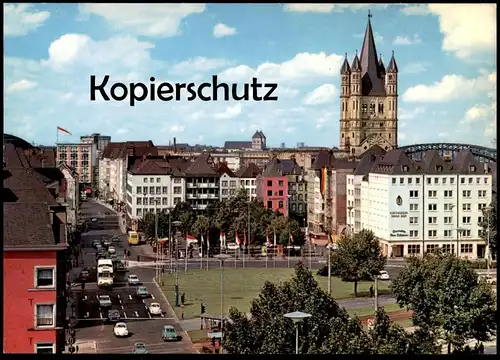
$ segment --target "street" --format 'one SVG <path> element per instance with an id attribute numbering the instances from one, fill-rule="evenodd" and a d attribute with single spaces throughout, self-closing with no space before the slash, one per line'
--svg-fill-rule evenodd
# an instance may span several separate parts
<path id="1" fill-rule="evenodd" d="M 81 289 L 81 285 L 75 282 L 79 273 L 84 267 L 93 267 L 97 266 L 96 252 L 92 245 L 93 240 L 100 240 L 102 236 L 120 235 L 119 241 L 112 244 L 116 249 L 116 253 L 119 259 L 123 259 L 124 251 L 128 246 L 126 235 L 121 234 L 119 223 L 115 212 L 91 200 L 82 204 L 82 219 L 88 221 L 87 232 L 82 234 L 81 249 L 78 266 L 71 271 L 70 279 L 74 284 L 71 289 L 76 294 L 77 304 L 76 308 L 78 320 L 76 327 L 76 339 L 80 349 L 85 348 L 87 343 L 96 344 L 88 347 L 99 353 L 131 353 L 135 343 L 145 343 L 149 353 L 194 353 L 192 344 L 182 329 L 170 306 L 163 295 L 152 281 L 154 274 L 147 270 L 143 272 L 134 272 L 140 278 L 150 294 L 150 300 L 159 303 L 163 313 L 158 316 L 152 316 L 147 309 L 147 300 L 136 298 L 136 286 L 129 286 L 126 281 L 127 274 L 121 274 L 115 279 L 116 283 L 109 289 L 100 289 L 93 278 L 85 284 L 85 289 Z M 113 331 L 113 325 L 107 319 L 109 309 L 117 309 L 120 314 L 120 321 L 126 322 L 129 330 L 129 336 L 125 338 L 115 338 Z M 183 340 L 175 342 L 163 342 L 161 338 L 162 330 L 164 325 L 173 325 Z M 98 295 L 109 295 L 112 303 L 111 307 L 106 309 L 99 306 Z M 91 221 L 93 217 L 97 218 L 96 222 Z"/>

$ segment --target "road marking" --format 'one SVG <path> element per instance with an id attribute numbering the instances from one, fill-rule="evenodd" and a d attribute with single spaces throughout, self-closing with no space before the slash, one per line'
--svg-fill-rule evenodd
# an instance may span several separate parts
<path id="1" fill-rule="evenodd" d="M 84 296 L 83 300 L 86 301 L 87 301 L 87 296 Z"/>
<path id="2" fill-rule="evenodd" d="M 123 301 L 119 300 L 119 303 L 122 304 L 122 302 Z"/>
<path id="3" fill-rule="evenodd" d="M 122 310 L 125 308 L 123 307 L 125 306 L 121 305 Z"/>
<path id="4" fill-rule="evenodd" d="M 150 313 L 148 310 L 147 313 L 150 319 L 152 318 Z"/>
<path id="5" fill-rule="evenodd" d="M 96 295 L 96 298 L 99 302 L 99 297 L 100 296 Z"/>
<path id="6" fill-rule="evenodd" d="M 123 314 L 125 319 L 127 319 L 127 314 L 124 312 Z M 123 310 L 123 307 L 122 308 Z"/>
<path id="7" fill-rule="evenodd" d="M 137 311 L 135 311 L 135 314 L 138 319 L 139 315 Z"/>
<path id="8" fill-rule="evenodd" d="M 88 318 L 90 316 L 89 312 L 86 312 L 85 317 L 86 318 Z"/>
<path id="9" fill-rule="evenodd" d="M 120 299 L 120 295 L 118 293 L 117 298 Z"/>
<path id="10" fill-rule="evenodd" d="M 142 298 L 142 303 L 145 304 L 145 300 L 143 299 Z"/>
<path id="11" fill-rule="evenodd" d="M 132 300 L 132 295 L 129 294 L 129 300 Z"/>
<path id="12" fill-rule="evenodd" d="M 103 316 L 101 312 L 98 314 L 100 314 L 100 318 L 103 319 Z"/>
<path id="13" fill-rule="evenodd" d="M 162 318 L 163 316 L 164 318 L 164 314 L 163 313 L 160 314 Z"/>
<path id="14" fill-rule="evenodd" d="M 151 299 L 153 299 L 154 301 L 155 298 L 153 294 L 151 294 Z"/>

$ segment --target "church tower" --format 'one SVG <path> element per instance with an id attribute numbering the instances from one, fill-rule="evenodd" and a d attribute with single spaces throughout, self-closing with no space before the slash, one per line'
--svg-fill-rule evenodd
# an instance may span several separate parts
<path id="1" fill-rule="evenodd" d="M 398 69 L 393 52 L 386 70 L 381 56 L 377 54 L 371 22 L 372 16 L 369 12 L 367 25 L 360 57 L 357 52 L 351 66 L 348 61 L 347 54 L 340 71 L 341 79 L 340 108 L 340 149 L 352 156 L 359 157 L 373 145 L 378 145 L 387 150 L 397 147 L 398 111 Z"/>

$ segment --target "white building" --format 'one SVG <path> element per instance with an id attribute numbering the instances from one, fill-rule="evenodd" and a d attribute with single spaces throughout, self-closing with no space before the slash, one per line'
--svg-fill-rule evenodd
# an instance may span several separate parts
<path id="1" fill-rule="evenodd" d="M 452 163 L 444 161 L 435 150 L 427 152 L 421 161 L 411 161 L 402 150 L 393 150 L 375 160 L 367 175 L 360 180 L 359 173 L 348 177 L 348 219 L 351 229 L 358 231 L 364 228 L 372 230 L 379 239 L 385 253 L 397 257 L 422 254 L 436 247 L 441 247 L 468 259 L 484 258 L 487 246 L 480 236 L 482 229 L 478 224 L 482 221 L 482 210 L 492 202 L 492 175 L 484 165 L 476 160 L 470 152 L 464 150 L 460 152 Z"/>
<path id="2" fill-rule="evenodd" d="M 71 168 L 64 163 L 63 163 L 58 166 L 64 177 L 66 181 L 66 199 L 65 203 L 67 204 L 66 212 L 67 216 L 67 225 L 74 231 L 76 230 L 76 226 L 78 222 L 79 198 L 80 195 L 78 179 L 78 174 Z"/>
<path id="3" fill-rule="evenodd" d="M 177 159 L 169 159 L 162 157 L 150 157 L 146 158 L 128 158 L 131 163 L 127 175 L 126 198 L 126 208 L 129 219 L 136 220 L 143 217 L 145 214 L 174 208 L 175 205 L 186 200 L 185 181 L 181 171 L 189 165 L 188 161 Z"/>
<path id="4" fill-rule="evenodd" d="M 217 171 L 220 176 L 220 200 L 227 199 L 235 195 L 238 188 L 239 180 L 233 172 L 229 168 L 225 163 L 222 163 L 218 166 Z"/>
<path id="5" fill-rule="evenodd" d="M 257 195 L 256 190 L 257 187 L 256 182 L 257 177 L 263 173 L 257 165 L 253 163 L 249 163 L 248 166 L 242 168 L 234 174 L 238 177 L 238 188 L 242 188 L 246 190 L 252 200 L 256 199 Z"/>

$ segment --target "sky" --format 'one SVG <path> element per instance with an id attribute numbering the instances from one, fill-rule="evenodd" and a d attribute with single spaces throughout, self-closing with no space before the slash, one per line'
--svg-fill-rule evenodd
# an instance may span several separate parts
<path id="1" fill-rule="evenodd" d="M 110 135 L 113 141 L 133 141 L 150 140 L 159 145 L 166 145 L 175 137 L 179 143 L 222 145 L 226 141 L 248 141 L 257 129 L 265 132 L 268 146 L 296 146 L 299 142 L 311 146 L 339 146 L 339 104 L 340 68 L 346 53 L 350 63 L 361 48 L 370 9 L 377 50 L 387 66 L 393 50 L 399 69 L 399 145 L 439 142 L 465 143 L 492 147 L 496 132 L 496 4 L 459 5 L 455 4 L 186 4 L 41 4 L 4 4 L 4 131 L 38 144 L 50 145 L 56 143 L 57 125 L 68 130 L 72 135 L 59 134 L 59 142 L 78 142 L 80 136 L 95 133 Z M 255 77 L 262 83 L 277 82 L 279 101 L 186 101 L 142 101 L 132 107 L 126 102 L 90 100 L 90 75 L 102 80 L 105 75 L 110 75 L 110 85 L 115 82 L 148 84 L 152 75 L 159 82 L 183 83 L 211 81 L 213 75 L 229 83 L 243 84 Z"/>

